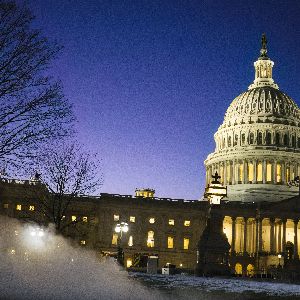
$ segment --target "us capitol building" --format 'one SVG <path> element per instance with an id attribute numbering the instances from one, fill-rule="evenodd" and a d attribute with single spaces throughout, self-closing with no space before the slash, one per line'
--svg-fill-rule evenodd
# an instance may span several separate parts
<path id="1" fill-rule="evenodd" d="M 193 270 L 204 261 L 215 259 L 221 264 L 228 264 L 231 273 L 246 276 L 257 274 L 267 274 L 279 266 L 296 273 L 299 268 L 299 254 L 298 227 L 300 216 L 299 194 L 300 156 L 300 111 L 296 103 L 287 95 L 280 90 L 272 75 L 274 63 L 268 56 L 266 39 L 263 35 L 260 56 L 254 64 L 255 78 L 246 91 L 242 93 L 233 100 L 226 112 L 223 122 L 214 135 L 216 150 L 205 159 L 206 175 L 206 185 L 211 184 L 212 178 L 216 171 L 221 177 L 220 184 L 227 187 L 227 197 L 218 205 L 210 206 L 207 199 L 195 200 L 157 198 L 152 189 L 137 189 L 135 196 L 108 194 L 103 193 L 96 197 L 78 197 L 66 215 L 66 219 L 77 220 L 77 228 L 68 227 L 65 235 L 71 237 L 84 247 L 90 247 L 105 255 L 113 255 L 117 250 L 118 233 L 113 230 L 119 222 L 128 222 L 129 231 L 123 234 L 121 245 L 124 251 L 124 263 L 129 268 L 144 268 L 148 256 L 157 256 L 159 267 L 173 263 L 181 270 Z M 29 197 L 25 199 L 23 189 L 30 182 L 1 179 L 0 187 L 1 214 L 21 219 L 28 218 L 38 212 L 38 203 Z M 211 254 L 220 256 L 212 259 Z M 208 223 L 212 227 L 208 231 Z"/>

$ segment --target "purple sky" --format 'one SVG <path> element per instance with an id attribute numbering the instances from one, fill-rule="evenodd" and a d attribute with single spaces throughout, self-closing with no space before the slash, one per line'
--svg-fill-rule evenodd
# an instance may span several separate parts
<path id="1" fill-rule="evenodd" d="M 63 81 L 66 96 L 73 102 L 78 122 L 79 137 L 87 148 L 99 153 L 103 161 L 104 184 L 101 192 L 128 194 L 133 194 L 136 187 L 154 187 L 157 196 L 190 199 L 197 199 L 203 194 L 205 175 L 203 161 L 214 148 L 213 135 L 222 121 L 227 108 L 233 99 L 247 88 L 254 78 L 253 63 L 259 55 L 261 33 L 267 32 L 269 55 L 275 62 L 274 77 L 280 88 L 285 91 L 299 104 L 300 98 L 300 28 L 299 24 L 300 1 L 226 1 L 220 0 L 198 1 L 142 1 L 79 1 L 47 0 L 29 1 L 29 5 L 37 17 L 35 23 L 49 39 L 54 39 L 64 46 L 63 52 L 51 71 Z"/>

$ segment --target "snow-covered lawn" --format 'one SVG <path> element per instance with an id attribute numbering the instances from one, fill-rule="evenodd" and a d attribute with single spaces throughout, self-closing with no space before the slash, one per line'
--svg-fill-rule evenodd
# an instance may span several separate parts
<path id="1" fill-rule="evenodd" d="M 180 275 L 154 275 L 139 273 L 130 273 L 131 277 L 139 279 L 150 285 L 159 289 L 179 289 L 188 291 L 192 289 L 202 291 L 211 292 L 215 291 L 238 294 L 244 293 L 242 294 L 252 293 L 265 295 L 269 296 L 290 297 L 294 299 L 300 297 L 300 285 L 284 283 L 268 282 L 234 278 L 217 278 L 219 277 L 210 278 L 190 276 Z"/>

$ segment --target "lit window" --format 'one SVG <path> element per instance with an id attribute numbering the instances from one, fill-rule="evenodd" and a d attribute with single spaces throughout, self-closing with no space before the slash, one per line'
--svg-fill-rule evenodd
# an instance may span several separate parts
<path id="1" fill-rule="evenodd" d="M 149 224 L 150 222 L 151 224 L 155 223 L 155 218 L 151 217 L 149 220 Z"/>
<path id="2" fill-rule="evenodd" d="M 173 249 L 174 245 L 174 238 L 169 236 L 168 239 L 168 249 Z"/>
<path id="3" fill-rule="evenodd" d="M 87 222 L 88 221 L 88 217 L 87 216 L 83 216 L 82 219 L 83 222 Z"/>
<path id="4" fill-rule="evenodd" d="M 34 205 L 30 205 L 29 207 L 29 211 L 34 211 L 35 210 L 35 206 Z"/>
<path id="5" fill-rule="evenodd" d="M 229 183 L 230 181 L 230 176 L 231 168 L 230 164 L 227 164 L 226 169 L 227 182 Z"/>
<path id="6" fill-rule="evenodd" d="M 168 221 L 169 225 L 172 225 L 172 227 L 175 223 L 174 219 L 169 219 L 169 223 Z"/>
<path id="7" fill-rule="evenodd" d="M 185 220 L 184 222 L 184 226 L 188 227 L 189 225 L 190 227 L 190 220 Z"/>
<path id="8" fill-rule="evenodd" d="M 241 182 L 243 181 L 243 164 L 239 164 L 238 171 L 239 169 L 239 172 L 238 181 Z"/>
<path id="9" fill-rule="evenodd" d="M 184 238 L 183 245 L 184 250 L 188 250 L 189 248 L 189 238 Z"/>
<path id="10" fill-rule="evenodd" d="M 253 182 L 254 176 L 254 170 L 253 163 L 249 163 L 248 166 L 248 180 L 249 182 Z"/>
<path id="11" fill-rule="evenodd" d="M 281 164 L 277 164 L 276 171 L 276 182 L 279 183 L 281 182 Z"/>
<path id="12" fill-rule="evenodd" d="M 86 241 L 85 240 L 81 240 L 80 243 L 82 245 L 86 245 Z"/>
<path id="13" fill-rule="evenodd" d="M 117 245 L 118 239 L 118 235 L 119 234 L 113 233 L 112 240 L 112 245 Z"/>
<path id="14" fill-rule="evenodd" d="M 113 216 L 114 220 L 115 221 L 119 221 L 119 215 L 115 215 Z"/>
<path id="15" fill-rule="evenodd" d="M 9 206 L 7 203 L 3 205 L 6 210 Z"/>
<path id="16" fill-rule="evenodd" d="M 77 219 L 77 217 L 73 215 L 71 218 L 72 222 L 75 222 Z"/>
<path id="17" fill-rule="evenodd" d="M 22 205 L 18 204 L 16 206 L 16 210 L 21 211 L 22 209 Z"/>
<path id="18" fill-rule="evenodd" d="M 126 267 L 128 268 L 132 266 L 132 259 L 130 258 L 128 258 L 126 262 Z"/>
<path id="19" fill-rule="evenodd" d="M 15 255 L 16 251 L 13 249 L 9 252 L 13 255 Z"/>
<path id="20" fill-rule="evenodd" d="M 154 247 L 154 233 L 153 231 L 149 231 L 148 234 L 147 243 L 147 247 L 151 247 L 150 248 Z"/>
<path id="21" fill-rule="evenodd" d="M 135 216 L 130 216 L 130 222 L 134 223 L 135 221 Z"/>
<path id="22" fill-rule="evenodd" d="M 128 242 L 128 246 L 131 246 L 129 247 L 133 246 L 133 236 L 130 236 Z"/>

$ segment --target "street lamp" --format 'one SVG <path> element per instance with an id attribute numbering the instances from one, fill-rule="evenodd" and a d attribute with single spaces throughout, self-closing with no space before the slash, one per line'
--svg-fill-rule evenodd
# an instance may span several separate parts
<path id="1" fill-rule="evenodd" d="M 121 246 L 122 236 L 123 236 L 123 232 L 126 233 L 128 232 L 129 228 L 128 224 L 125 222 L 120 222 L 122 223 L 118 223 L 115 228 L 115 232 L 118 233 L 117 246 L 118 247 L 117 260 L 119 263 L 119 264 L 123 266 L 124 264 L 124 254 L 123 250 Z"/>

